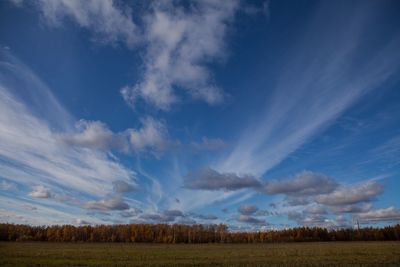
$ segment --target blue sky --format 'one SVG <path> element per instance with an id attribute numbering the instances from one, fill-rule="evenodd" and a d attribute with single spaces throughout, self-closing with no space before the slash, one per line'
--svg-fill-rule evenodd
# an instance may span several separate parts
<path id="1" fill-rule="evenodd" d="M 15 0 L 0 2 L 0 221 L 32 224 L 169 223 L 225 223 L 232 229 L 267 229 L 293 226 L 352 227 L 357 220 L 364 225 L 386 225 L 400 222 L 400 198 L 398 194 L 400 167 L 400 22 L 398 1 L 175 1 L 148 2 L 50 0 L 32 1 Z"/>

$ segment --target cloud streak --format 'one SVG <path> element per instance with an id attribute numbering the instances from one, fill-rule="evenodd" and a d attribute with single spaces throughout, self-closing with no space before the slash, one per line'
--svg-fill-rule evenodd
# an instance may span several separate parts
<path id="1" fill-rule="evenodd" d="M 356 2 L 348 2 L 340 8 L 332 2 L 320 2 L 315 17 L 308 25 L 292 50 L 288 54 L 271 94 L 267 98 L 265 105 L 267 107 L 259 118 L 245 129 L 228 157 L 222 159 L 216 166 L 216 170 L 226 172 L 251 173 L 256 176 L 260 176 L 281 162 L 289 155 L 310 140 L 329 125 L 348 108 L 369 92 L 377 88 L 382 84 L 394 77 L 399 70 L 400 55 L 395 52 L 400 43 L 400 36 L 394 36 L 384 44 L 377 47 L 367 56 L 363 54 L 367 36 L 363 34 L 371 23 L 375 23 L 373 15 L 375 8 L 372 3 L 361 5 Z M 334 40 L 347 40 L 338 43 Z"/>

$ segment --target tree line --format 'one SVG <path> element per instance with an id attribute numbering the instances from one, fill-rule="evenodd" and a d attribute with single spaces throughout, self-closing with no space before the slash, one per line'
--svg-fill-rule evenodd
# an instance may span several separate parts
<path id="1" fill-rule="evenodd" d="M 301 227 L 278 230 L 243 232 L 229 232 L 227 226 L 222 224 L 217 225 L 147 224 L 107 225 L 83 226 L 64 225 L 44 226 L 34 226 L 4 223 L 0 225 L 0 241 L 39 241 L 62 242 L 120 242 L 143 243 L 258 243 L 291 242 L 332 241 L 373 241 L 400 240 L 400 224 L 379 228 L 345 229 L 328 230 L 328 229 L 315 227 L 311 228 L 307 227 Z"/>

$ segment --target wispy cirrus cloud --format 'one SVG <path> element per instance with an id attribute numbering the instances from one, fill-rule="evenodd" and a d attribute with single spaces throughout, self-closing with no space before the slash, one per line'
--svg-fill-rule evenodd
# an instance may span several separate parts
<path id="1" fill-rule="evenodd" d="M 220 160 L 216 166 L 216 170 L 227 172 L 251 173 L 259 177 L 281 162 L 288 156 L 329 126 L 337 117 L 368 93 L 378 88 L 387 81 L 398 78 L 400 55 L 395 52 L 400 43 L 400 36 L 394 35 L 386 42 L 377 44 L 371 55 L 366 56 L 363 47 L 368 45 L 366 31 L 371 23 L 379 23 L 374 16 L 376 7 L 373 2 L 361 5 L 357 2 L 352 2 L 339 7 L 332 2 L 320 2 L 316 13 L 293 48 L 288 54 L 271 94 L 267 98 L 265 104 L 266 108 L 256 120 L 245 128 L 229 156 Z M 334 40 L 347 40 L 339 43 Z"/>
<path id="2" fill-rule="evenodd" d="M 67 146 L 55 138 L 56 131 L 60 129 L 67 129 L 71 128 L 68 124 L 71 120 L 68 114 L 55 99 L 36 75 L 16 59 L 7 51 L 1 50 L 1 73 L 12 74 L 12 80 L 0 75 L 0 167 L 1 178 L 18 185 L 19 191 L 15 194 L 25 194 L 32 198 L 40 198 L 44 201 L 49 201 L 54 204 L 64 195 L 78 196 L 82 199 L 101 198 L 110 193 L 114 193 L 113 182 L 122 181 L 128 184 L 135 183 L 135 173 L 104 152 L 71 146 Z M 20 99 L 21 93 L 27 103 L 34 103 L 36 94 L 40 95 L 43 106 L 55 107 L 49 115 L 49 121 L 42 111 L 34 109 L 36 105 L 28 105 Z M 59 127 L 53 127 L 52 121 L 57 121 L 57 115 L 62 122 Z M 80 201 L 69 201 L 71 208 Z M 33 90 L 26 93 L 22 90 Z M 23 86 L 30 83 L 30 87 Z M 54 192 L 55 197 L 50 199 Z M 33 94 L 33 99 L 28 97 Z M 41 114 L 40 119 L 36 114 Z M 30 188 L 28 192 L 25 188 Z M 62 111 L 57 114 L 58 110 Z"/>

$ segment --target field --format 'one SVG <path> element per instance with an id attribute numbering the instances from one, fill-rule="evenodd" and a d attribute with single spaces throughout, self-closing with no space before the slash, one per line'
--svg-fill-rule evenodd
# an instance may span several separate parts
<path id="1" fill-rule="evenodd" d="M 308 243 L 262 244 L 179 244 L 174 245 L 160 244 L 93 243 L 29 243 L 1 242 L 0 247 L 0 266 L 400 266 L 400 242 L 342 242 Z"/>

